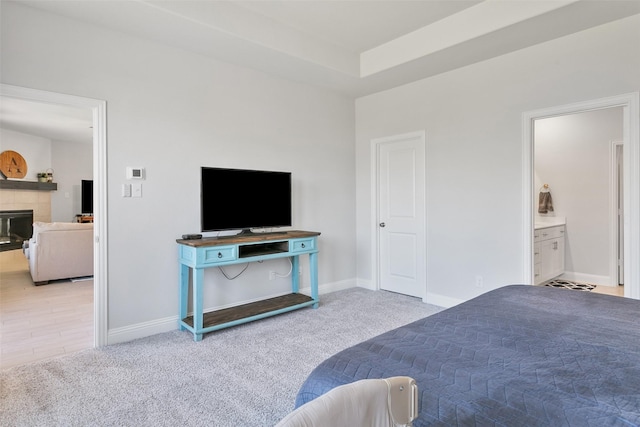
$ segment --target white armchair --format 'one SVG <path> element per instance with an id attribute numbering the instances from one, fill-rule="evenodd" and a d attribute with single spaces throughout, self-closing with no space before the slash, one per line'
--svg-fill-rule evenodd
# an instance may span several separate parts
<path id="1" fill-rule="evenodd" d="M 33 226 L 33 234 L 27 246 L 25 244 L 24 252 L 29 261 L 29 268 L 34 284 L 39 285 L 47 284 L 51 280 L 90 276 L 93 276 L 93 223 L 49 223 L 35 222 Z"/>

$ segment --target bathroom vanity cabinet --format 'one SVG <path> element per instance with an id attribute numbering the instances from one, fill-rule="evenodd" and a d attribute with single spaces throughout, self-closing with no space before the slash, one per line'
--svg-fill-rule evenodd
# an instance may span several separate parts
<path id="1" fill-rule="evenodd" d="M 557 225 L 553 226 L 546 226 L 536 227 L 534 231 L 534 282 L 536 285 L 552 279 L 564 273 L 565 267 L 565 225 Z"/>

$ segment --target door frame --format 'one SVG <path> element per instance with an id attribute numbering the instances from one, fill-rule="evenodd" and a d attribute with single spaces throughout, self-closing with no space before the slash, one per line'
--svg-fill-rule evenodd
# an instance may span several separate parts
<path id="1" fill-rule="evenodd" d="M 107 276 L 108 270 L 107 243 L 107 144 L 106 101 L 4 84 L 0 84 L 0 96 L 52 104 L 68 106 L 91 110 L 93 118 L 93 147 L 94 211 L 94 299 L 93 309 L 94 319 L 94 347 L 102 346 L 107 344 L 108 321 Z"/>
<path id="2" fill-rule="evenodd" d="M 620 282 L 619 261 L 618 257 L 620 249 L 620 240 L 618 210 L 620 195 L 620 185 L 618 181 L 620 151 L 622 151 L 622 158 L 624 161 L 624 146 L 623 141 L 616 140 L 610 142 L 610 224 L 609 228 L 610 238 L 610 256 L 609 261 L 611 286 L 619 286 Z M 624 232 L 624 214 L 623 216 L 623 234 Z M 622 200 L 624 203 L 624 195 L 622 195 Z M 624 260 L 624 248 L 622 252 Z M 624 282 L 624 274 L 621 282 Z M 624 269 L 624 262 L 622 265 Z M 624 188 L 624 182 L 622 186 Z"/>
<path id="3" fill-rule="evenodd" d="M 615 107 L 623 107 L 623 137 L 624 155 L 623 159 L 624 235 L 624 255 L 627 260 L 640 260 L 640 92 L 633 92 L 621 95 L 530 111 L 522 113 L 523 181 L 522 195 L 523 221 L 523 284 L 533 284 L 533 227 L 534 137 L 533 133 L 535 120 L 545 118 Z M 640 299 L 640 262 L 624 262 L 624 297 Z"/>
<path id="4" fill-rule="evenodd" d="M 425 155 L 424 164 L 426 170 L 426 132 L 424 130 L 372 139 L 370 148 L 371 158 L 371 176 L 370 180 L 371 184 L 371 240 L 372 244 L 371 259 L 371 268 L 372 286 L 374 290 L 380 290 L 380 280 L 379 255 L 380 241 L 378 221 L 379 205 L 379 181 L 378 177 L 379 171 L 380 149 L 381 145 L 387 143 L 417 138 L 423 146 Z M 425 259 L 417 261 L 417 268 L 423 269 L 422 275 L 425 279 L 425 285 L 422 298 L 423 302 L 427 302 L 427 294 L 428 285 L 426 263 L 428 257 L 427 253 L 428 249 L 426 243 L 427 218 L 426 205 L 426 195 L 425 193 L 424 220 L 425 237 L 424 246 Z M 424 180 L 424 188 L 426 193 L 427 178 L 425 169 Z"/>

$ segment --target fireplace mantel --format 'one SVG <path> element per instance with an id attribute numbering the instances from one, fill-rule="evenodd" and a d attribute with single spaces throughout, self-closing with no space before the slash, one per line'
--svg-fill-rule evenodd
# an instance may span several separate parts
<path id="1" fill-rule="evenodd" d="M 0 189 L 30 190 L 41 191 L 57 191 L 57 183 L 47 182 L 30 181 L 18 180 L 0 180 Z"/>

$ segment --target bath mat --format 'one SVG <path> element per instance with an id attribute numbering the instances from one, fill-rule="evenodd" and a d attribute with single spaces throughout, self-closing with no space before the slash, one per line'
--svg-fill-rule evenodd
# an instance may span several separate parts
<path id="1" fill-rule="evenodd" d="M 544 286 L 548 286 L 568 289 L 575 290 L 586 291 L 590 291 L 596 288 L 596 285 L 585 283 L 581 283 L 564 280 L 558 279 L 551 281 Z"/>

